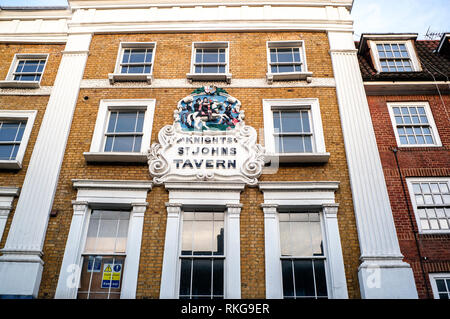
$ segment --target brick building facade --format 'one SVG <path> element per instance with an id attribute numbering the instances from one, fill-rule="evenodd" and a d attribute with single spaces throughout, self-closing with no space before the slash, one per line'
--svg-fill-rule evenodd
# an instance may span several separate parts
<path id="1" fill-rule="evenodd" d="M 436 298 L 440 295 L 445 298 L 443 287 L 437 287 L 437 283 L 448 277 L 449 271 L 450 243 L 448 219 L 450 199 L 447 190 L 443 188 L 449 183 L 450 168 L 449 135 L 449 115 L 448 104 L 450 100 L 448 81 L 450 66 L 448 43 L 448 35 L 444 35 L 440 41 L 416 40 L 417 35 L 395 34 L 368 34 L 362 36 L 359 48 L 359 59 L 373 124 L 385 176 L 393 214 L 402 253 L 413 268 L 419 298 Z M 374 53 L 378 45 L 395 44 L 411 45 L 408 59 L 415 65 L 415 69 L 387 70 L 377 69 L 377 60 L 383 61 L 383 57 L 377 57 Z M 404 122 L 393 110 L 408 111 L 423 110 L 427 111 L 425 119 L 417 121 L 414 113 L 410 113 L 411 121 Z M 431 131 L 430 138 L 422 140 L 421 134 L 402 134 L 404 129 L 421 130 L 426 136 L 428 127 Z M 431 183 L 441 186 L 444 196 L 440 202 L 441 189 L 427 190 Z M 434 199 L 424 197 L 431 193 Z M 433 215 L 435 209 L 437 214 Z"/>
<path id="2" fill-rule="evenodd" d="M 353 40 L 350 12 L 352 1 L 248 1 L 248 6 L 236 1 L 176 1 L 79 1 L 71 1 L 69 10 L 26 12 L 2 11 L 0 46 L 3 64 L 0 69 L 0 119 L 15 140 L 5 139 L 4 145 L 21 145 L 17 155 L 5 146 L 0 175 L 3 208 L 0 266 L 1 297 L 68 298 L 305 298 L 416 298 L 417 294 L 410 265 L 403 260 L 394 223 L 380 159 Z M 177 157 L 172 150 L 174 143 L 187 148 L 189 138 L 223 139 L 226 156 L 215 161 L 215 166 L 195 170 L 196 160 L 210 161 L 208 157 Z M 207 99 L 203 116 L 187 111 L 199 97 Z M 214 114 L 222 120 L 212 120 L 214 103 L 223 105 Z M 194 142 L 210 152 L 219 152 L 201 142 Z M 204 238 L 212 239 L 212 247 L 205 244 Z M 197 122 L 193 128 L 187 117 Z M 231 157 L 228 168 L 222 164 Z"/>

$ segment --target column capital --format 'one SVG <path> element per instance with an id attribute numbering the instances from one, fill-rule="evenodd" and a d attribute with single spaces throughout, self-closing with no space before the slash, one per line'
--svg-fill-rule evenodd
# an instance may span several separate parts
<path id="1" fill-rule="evenodd" d="M 81 201 L 73 200 L 72 203 L 73 208 L 74 212 L 74 214 L 84 214 L 86 211 L 88 207 L 88 202 L 86 201 Z"/>
<path id="2" fill-rule="evenodd" d="M 132 208 L 132 213 L 135 214 L 142 214 L 142 217 L 144 213 L 145 213 L 148 206 L 148 202 L 133 202 L 132 204 L 131 202 Z"/>
<path id="3" fill-rule="evenodd" d="M 332 218 L 336 218 L 337 216 L 339 205 L 338 203 L 326 203 L 328 204 L 323 204 L 322 206 L 325 217 Z"/>
<path id="4" fill-rule="evenodd" d="M 180 203 L 166 203 L 167 213 L 167 217 L 170 218 L 178 218 L 180 217 L 182 204 Z"/>
<path id="5" fill-rule="evenodd" d="M 275 218 L 278 210 L 279 205 L 277 204 L 265 203 L 263 203 L 260 205 L 263 210 L 265 219 L 270 218 Z"/>

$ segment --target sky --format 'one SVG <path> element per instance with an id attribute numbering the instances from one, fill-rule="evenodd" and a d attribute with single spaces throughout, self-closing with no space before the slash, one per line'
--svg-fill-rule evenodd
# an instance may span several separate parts
<path id="1" fill-rule="evenodd" d="M 429 27 L 431 32 L 450 32 L 450 0 L 354 0 L 352 11 L 354 22 L 355 38 L 359 40 L 361 33 L 419 33 L 419 39 L 423 39 Z"/>
<path id="2" fill-rule="evenodd" d="M 354 0 L 352 14 L 354 21 L 355 39 L 359 39 L 361 33 L 402 33 L 406 32 L 419 34 L 419 38 L 423 39 L 428 29 L 432 32 L 450 32 L 450 0 Z M 67 5 L 67 0 L 0 0 L 0 6 L 62 6 Z"/>

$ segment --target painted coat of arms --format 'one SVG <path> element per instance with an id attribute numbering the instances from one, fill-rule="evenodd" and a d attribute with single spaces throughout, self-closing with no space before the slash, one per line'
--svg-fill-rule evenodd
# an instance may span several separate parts
<path id="1" fill-rule="evenodd" d="M 196 90 L 189 96 L 179 102 L 177 109 L 175 113 L 176 120 L 179 120 L 181 127 L 183 131 L 197 131 L 212 130 L 223 131 L 235 128 L 244 119 L 244 112 L 240 110 L 240 102 L 236 99 L 230 96 L 225 90 L 214 87 L 203 87 Z"/>
<path id="2" fill-rule="evenodd" d="M 257 139 L 256 131 L 253 127 L 245 125 L 244 116 L 240 101 L 228 94 L 225 90 L 214 87 L 204 87 L 197 89 L 188 96 L 180 100 L 174 112 L 174 124 L 163 126 L 158 135 L 159 143 L 153 143 L 148 152 L 149 171 L 156 185 L 168 182 L 199 181 L 216 181 L 243 182 L 249 185 L 256 185 L 264 164 L 265 149 L 256 143 Z"/>

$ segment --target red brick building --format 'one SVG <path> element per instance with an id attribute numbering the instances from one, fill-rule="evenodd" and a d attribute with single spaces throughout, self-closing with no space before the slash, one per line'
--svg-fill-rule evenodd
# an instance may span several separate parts
<path id="1" fill-rule="evenodd" d="M 440 41 L 417 40 L 417 34 L 362 34 L 358 49 L 358 56 L 366 93 L 391 204 L 394 219 L 402 254 L 413 269 L 419 298 L 448 298 L 450 279 L 450 197 L 449 193 L 450 173 L 450 120 L 449 116 L 450 90 L 450 59 L 449 34 L 444 34 Z"/>

